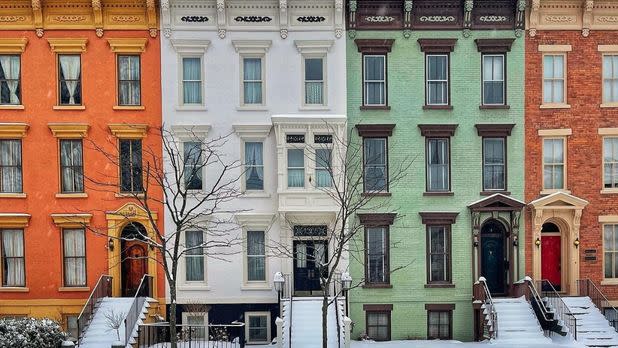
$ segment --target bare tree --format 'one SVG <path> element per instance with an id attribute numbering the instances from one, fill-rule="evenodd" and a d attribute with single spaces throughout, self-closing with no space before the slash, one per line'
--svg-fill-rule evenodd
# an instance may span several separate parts
<path id="1" fill-rule="evenodd" d="M 120 327 L 123 325 L 126 313 L 122 312 L 115 312 L 114 309 L 110 309 L 105 313 L 106 325 L 110 330 L 114 330 L 117 336 L 118 341 L 120 341 Z"/>

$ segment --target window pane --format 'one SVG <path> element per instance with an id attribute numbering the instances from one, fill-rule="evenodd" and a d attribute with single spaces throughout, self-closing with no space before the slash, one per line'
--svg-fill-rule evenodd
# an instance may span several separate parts
<path id="1" fill-rule="evenodd" d="M 62 139 L 60 142 L 60 156 L 61 178 L 61 188 L 62 192 L 72 193 L 77 192 L 83 192 L 84 190 L 83 186 L 82 141 L 80 140 L 74 140 Z"/>
<path id="2" fill-rule="evenodd" d="M 21 97 L 20 88 L 20 56 L 16 55 L 0 55 L 0 104 L 11 104 L 16 105 L 21 104 L 20 97 Z"/>
<path id="3" fill-rule="evenodd" d="M 262 73 L 261 72 L 261 58 L 244 58 L 243 62 L 244 64 L 244 80 L 261 80 Z"/>
<path id="4" fill-rule="evenodd" d="M 376 227 L 376 228 L 367 228 L 367 248 L 368 270 L 368 282 L 386 282 L 385 256 L 386 251 L 385 238 L 385 228 Z"/>
<path id="5" fill-rule="evenodd" d="M 544 78 L 553 78 L 554 76 L 554 66 L 553 61 L 554 63 L 554 56 L 549 55 L 545 55 L 543 58 L 543 64 Z"/>
<path id="6" fill-rule="evenodd" d="M 288 187 L 304 187 L 304 149 L 288 149 Z"/>
<path id="7" fill-rule="evenodd" d="M 0 140 L 0 192 L 7 193 L 22 193 L 22 161 L 21 140 Z"/>
<path id="8" fill-rule="evenodd" d="M 386 190 L 387 175 L 386 168 L 387 170 L 386 161 L 386 139 L 382 138 L 364 138 L 364 159 L 365 167 L 364 169 L 365 191 L 379 191 Z"/>
<path id="9" fill-rule="evenodd" d="M 86 286 L 85 252 L 85 231 L 82 229 L 63 229 L 64 272 L 65 286 Z"/>
<path id="10" fill-rule="evenodd" d="M 183 142 L 184 154 L 184 175 L 185 185 L 187 189 L 196 190 L 201 190 L 203 182 L 202 181 L 202 151 L 200 142 Z"/>
<path id="11" fill-rule="evenodd" d="M 385 79 L 384 72 L 384 68 L 385 56 L 365 56 L 365 79 L 368 80 L 380 80 L 380 81 Z"/>
<path id="12" fill-rule="evenodd" d="M 429 184 L 428 182 L 428 189 L 431 191 L 445 191 L 449 189 L 449 170 L 448 139 L 441 139 L 435 138 L 428 140 L 427 167 Z"/>
<path id="13" fill-rule="evenodd" d="M 262 104 L 262 69 L 261 64 L 262 60 L 259 58 L 244 58 L 243 61 L 244 85 L 244 104 Z"/>
<path id="14" fill-rule="evenodd" d="M 447 56 L 443 55 L 427 55 L 428 63 L 428 71 L 429 69 L 428 78 L 430 80 L 447 80 Z"/>
<path id="15" fill-rule="evenodd" d="M 558 55 L 554 56 L 553 63 L 553 73 L 555 78 L 563 78 L 564 76 L 564 56 Z"/>
<path id="16" fill-rule="evenodd" d="M 249 341 L 256 342 L 262 342 L 268 340 L 267 323 L 267 316 L 262 316 L 251 315 L 249 318 Z"/>
<path id="17" fill-rule="evenodd" d="M 385 104 L 384 94 L 385 86 L 384 82 L 365 82 L 366 94 L 366 105 L 381 105 Z"/>
<path id="18" fill-rule="evenodd" d="M 201 70 L 201 58 L 183 58 L 183 103 L 188 104 L 202 104 L 202 93 Z"/>
<path id="19" fill-rule="evenodd" d="M 245 142 L 245 185 L 247 190 L 263 190 L 264 173 L 263 162 L 263 142 Z"/>
<path id="20" fill-rule="evenodd" d="M 25 286 L 25 275 L 24 252 L 24 247 L 23 230 L 0 230 L 2 234 L 2 282 L 3 286 L 12 286 L 21 287 Z"/>
<path id="21" fill-rule="evenodd" d="M 310 81 L 319 81 L 323 80 L 323 59 L 319 58 L 305 59 L 305 80 Z"/>
<path id="22" fill-rule="evenodd" d="M 316 168 L 316 187 L 331 187 L 332 183 L 331 173 L 333 168 L 332 167 L 331 149 L 316 149 L 316 158 L 315 162 Z"/>
<path id="23" fill-rule="evenodd" d="M 265 235 L 263 231 L 247 231 L 247 258 L 248 262 L 247 271 L 247 276 L 249 281 L 265 281 Z"/>
<path id="24" fill-rule="evenodd" d="M 60 92 L 60 104 L 75 105 L 81 104 L 81 70 L 80 55 L 58 55 L 59 69 L 59 76 L 60 80 L 59 84 Z"/>

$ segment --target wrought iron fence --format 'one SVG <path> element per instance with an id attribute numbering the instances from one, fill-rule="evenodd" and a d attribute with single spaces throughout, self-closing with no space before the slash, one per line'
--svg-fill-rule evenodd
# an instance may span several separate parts
<path id="1" fill-rule="evenodd" d="M 537 281 L 537 288 L 541 289 L 541 295 L 543 299 L 547 301 L 552 311 L 554 316 L 553 318 L 561 321 L 569 329 L 569 333 L 577 340 L 577 320 L 556 290 L 550 281 L 546 280 Z"/>
<path id="2" fill-rule="evenodd" d="M 77 320 L 78 332 L 78 342 L 83 337 L 83 333 L 86 331 L 95 312 L 100 299 L 111 296 L 112 284 L 112 277 L 108 275 L 101 275 L 82 310 L 79 315 Z"/>
<path id="3" fill-rule="evenodd" d="M 147 274 L 145 274 L 141 280 L 140 284 L 136 292 L 131 306 L 126 316 L 125 321 L 125 345 L 128 344 L 133 333 L 136 324 L 140 317 L 142 313 L 143 307 L 145 302 L 148 297 L 152 297 L 152 291 L 153 277 Z"/>
<path id="4" fill-rule="evenodd" d="M 245 344 L 245 330 L 244 323 L 235 323 L 226 325 L 217 325 L 213 324 L 205 326 L 195 325 L 176 325 L 177 347 L 180 348 L 243 348 Z M 138 331 L 137 348 L 171 348 L 170 325 L 166 323 L 140 325 Z"/>
<path id="5" fill-rule="evenodd" d="M 613 328 L 618 332 L 618 311 L 610 302 L 603 293 L 596 285 L 592 280 L 588 279 L 581 279 L 577 281 L 578 296 L 588 296 L 596 307 L 603 313 L 605 317 Z"/>

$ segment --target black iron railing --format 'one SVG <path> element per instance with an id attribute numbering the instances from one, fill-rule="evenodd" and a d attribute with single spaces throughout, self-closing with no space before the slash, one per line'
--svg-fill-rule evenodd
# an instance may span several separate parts
<path id="1" fill-rule="evenodd" d="M 77 319 L 78 333 L 78 344 L 87 329 L 98 307 L 98 302 L 103 298 L 112 296 L 112 277 L 108 275 L 101 275 Z"/>
<path id="2" fill-rule="evenodd" d="M 141 280 L 140 284 L 136 292 L 131 306 L 126 316 L 125 321 L 125 345 L 129 344 L 132 334 L 135 328 L 136 324 L 139 320 L 142 313 L 143 307 L 145 302 L 148 297 L 152 297 L 153 276 L 145 274 Z"/>
<path id="3" fill-rule="evenodd" d="M 546 300 L 553 314 L 553 318 L 559 320 L 568 328 L 569 332 L 576 341 L 577 339 L 577 320 L 556 290 L 550 281 L 544 279 L 544 280 L 537 281 L 537 288 L 542 290 L 541 291 L 542 300 Z"/>
<path id="4" fill-rule="evenodd" d="M 245 330 L 244 323 L 235 323 L 227 325 L 176 325 L 177 337 L 177 342 L 182 343 L 177 346 L 187 348 L 243 348 L 245 340 Z M 137 348 L 148 348 L 152 347 L 163 348 L 167 348 L 171 347 L 170 338 L 170 325 L 166 323 L 140 325 L 138 331 Z"/>
<path id="5" fill-rule="evenodd" d="M 544 334 L 547 336 L 551 336 L 553 331 L 546 328 L 553 320 L 553 315 L 547 307 L 544 302 L 536 287 L 534 282 L 530 277 L 526 276 L 521 282 L 527 287 L 528 294 L 526 295 L 526 299 L 531 302 L 541 326 L 544 330 Z"/>
<path id="6" fill-rule="evenodd" d="M 474 285 L 474 296 L 475 300 L 481 301 L 484 305 L 484 309 L 486 312 L 485 318 L 486 320 L 483 326 L 484 336 L 489 338 L 494 339 L 498 338 L 498 317 L 492 297 L 487 285 L 485 277 L 480 277 L 478 281 Z"/>
<path id="7" fill-rule="evenodd" d="M 613 328 L 618 332 L 618 312 L 616 308 L 612 305 L 600 289 L 596 285 L 592 280 L 588 279 L 582 279 L 577 281 L 578 296 L 588 296 L 596 307 L 600 310 Z"/>

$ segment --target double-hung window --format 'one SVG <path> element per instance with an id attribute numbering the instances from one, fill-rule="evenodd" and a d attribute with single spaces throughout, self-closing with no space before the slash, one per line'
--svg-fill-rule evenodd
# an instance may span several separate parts
<path id="1" fill-rule="evenodd" d="M 263 146 L 263 142 L 254 142 L 248 141 L 244 143 L 244 150 L 245 166 L 244 171 L 245 189 L 249 191 L 257 191 L 264 190 L 264 169 Z"/>
<path id="2" fill-rule="evenodd" d="M 201 247 L 204 242 L 204 233 L 199 230 L 190 230 L 185 232 L 185 248 L 187 249 L 185 253 L 185 260 L 186 270 L 185 268 L 186 281 L 204 281 L 204 249 Z"/>
<path id="3" fill-rule="evenodd" d="M 142 144 L 141 140 L 122 139 L 119 141 L 120 147 L 120 192 L 143 192 L 142 158 Z"/>
<path id="4" fill-rule="evenodd" d="M 137 106 L 141 104 L 141 80 L 140 57 L 139 55 L 118 55 L 118 105 L 125 106 Z"/>
<path id="5" fill-rule="evenodd" d="M 182 84 L 183 104 L 195 104 L 199 105 L 202 104 L 202 92 L 203 88 L 202 73 L 202 61 L 200 57 L 182 57 Z"/>
<path id="6" fill-rule="evenodd" d="M 389 258 L 389 247 L 388 228 L 385 226 L 373 226 L 371 227 L 366 227 L 366 264 L 366 283 L 371 284 L 388 284 L 390 281 Z"/>
<path id="7" fill-rule="evenodd" d="M 333 140 L 332 135 L 328 134 L 316 134 L 314 137 L 314 143 L 316 147 L 315 152 L 315 185 L 319 188 L 332 187 L 332 175 L 333 171 L 332 162 L 332 148 L 331 148 Z"/>
<path id="8" fill-rule="evenodd" d="M 618 103 L 618 55 L 603 55 L 603 103 Z"/>
<path id="9" fill-rule="evenodd" d="M 58 85 L 59 91 L 59 105 L 82 105 L 81 56 L 77 54 L 58 54 L 58 75 L 59 81 Z"/>
<path id="10" fill-rule="evenodd" d="M 427 192 L 446 192 L 450 191 L 450 159 L 449 138 L 427 138 L 427 175 Z"/>
<path id="11" fill-rule="evenodd" d="M 364 79 L 363 84 L 364 106 L 386 106 L 386 55 L 382 54 L 381 55 L 365 54 L 363 58 Z"/>
<path id="12" fill-rule="evenodd" d="M 565 78 L 565 60 L 566 56 L 563 54 L 547 54 L 543 56 L 543 104 L 562 104 L 566 103 L 565 98 L 566 85 Z"/>
<path id="13" fill-rule="evenodd" d="M 64 266 L 63 270 L 64 276 L 64 286 L 69 287 L 81 287 L 86 286 L 86 250 L 85 229 L 63 229 L 63 262 Z"/>
<path id="14" fill-rule="evenodd" d="M 25 267 L 24 244 L 24 231 L 21 229 L 0 229 L 1 240 L 2 278 L 2 287 L 25 287 Z"/>
<path id="15" fill-rule="evenodd" d="M 565 189 L 565 167 L 566 163 L 565 150 L 565 138 L 545 138 L 543 141 L 543 185 L 544 189 L 552 190 L 557 189 Z"/>
<path id="16" fill-rule="evenodd" d="M 286 143 L 293 147 L 287 149 L 287 164 L 288 188 L 301 188 L 305 187 L 305 153 L 304 149 L 305 139 L 305 135 L 301 134 L 288 134 L 286 137 Z"/>
<path id="17" fill-rule="evenodd" d="M 305 105 L 325 105 L 325 90 L 324 67 L 324 58 L 308 58 L 304 58 L 304 77 Z"/>
<path id="18" fill-rule="evenodd" d="M 260 343 L 265 344 L 270 342 L 270 312 L 245 312 L 246 331 L 247 343 L 252 344 L 256 344 Z"/>
<path id="19" fill-rule="evenodd" d="M 483 67 L 482 72 L 483 105 L 505 105 L 505 55 L 501 54 L 484 54 L 482 57 L 482 63 Z"/>
<path id="20" fill-rule="evenodd" d="M 243 105 L 259 105 L 263 104 L 263 59 L 259 57 L 244 57 L 242 60 L 243 75 L 242 73 L 243 89 L 242 87 L 243 101 Z"/>
<path id="21" fill-rule="evenodd" d="M 0 105 L 20 105 L 21 103 L 20 56 L 18 55 L 0 55 Z"/>
<path id="22" fill-rule="evenodd" d="M 603 153 L 604 175 L 604 188 L 618 188 L 618 137 L 605 137 L 603 140 Z"/>
<path id="23" fill-rule="evenodd" d="M 202 173 L 204 166 L 202 162 L 203 160 L 203 152 L 201 146 L 202 146 L 201 142 L 183 142 L 184 156 L 184 174 L 183 172 L 186 190 L 201 190 L 203 182 L 202 177 Z"/>
<path id="24" fill-rule="evenodd" d="M 506 190 L 506 155 L 505 138 L 497 138 L 485 137 L 483 140 L 483 190 L 487 191 L 496 190 Z"/>
<path id="25" fill-rule="evenodd" d="M 247 281 L 259 281 L 261 282 L 266 281 L 266 264 L 265 241 L 265 231 L 247 231 L 247 237 L 246 241 L 247 245 Z"/>
<path id="26" fill-rule="evenodd" d="M 61 182 L 61 193 L 77 193 L 84 192 L 83 167 L 83 144 L 81 139 L 60 139 L 60 160 Z"/>
<path id="27" fill-rule="evenodd" d="M 427 276 L 427 280 L 429 284 L 434 283 L 451 283 L 451 276 L 450 271 L 451 267 L 450 252 L 450 239 L 449 226 L 433 225 L 427 226 L 427 251 L 428 255 Z"/>
<path id="28" fill-rule="evenodd" d="M 604 224 L 603 227 L 603 235 L 604 241 L 603 245 L 604 251 L 604 279 L 613 278 L 618 278 L 618 225 L 614 224 Z"/>
<path id="29" fill-rule="evenodd" d="M 0 193 L 22 193 L 22 155 L 21 140 L 3 139 L 0 142 Z"/>
<path id="30" fill-rule="evenodd" d="M 434 106 L 449 105 L 449 54 L 426 54 L 426 105 Z"/>
<path id="31" fill-rule="evenodd" d="M 363 138 L 363 157 L 364 189 L 365 192 L 386 192 L 388 189 L 388 175 L 387 152 L 387 138 Z"/>
<path id="32" fill-rule="evenodd" d="M 427 339 L 439 339 L 448 340 L 452 338 L 452 310 L 428 310 L 427 314 L 428 318 L 427 335 Z"/>
<path id="33" fill-rule="evenodd" d="M 377 341 L 386 341 L 390 340 L 391 322 L 391 311 L 367 311 L 366 316 L 367 334 L 370 339 Z"/>

